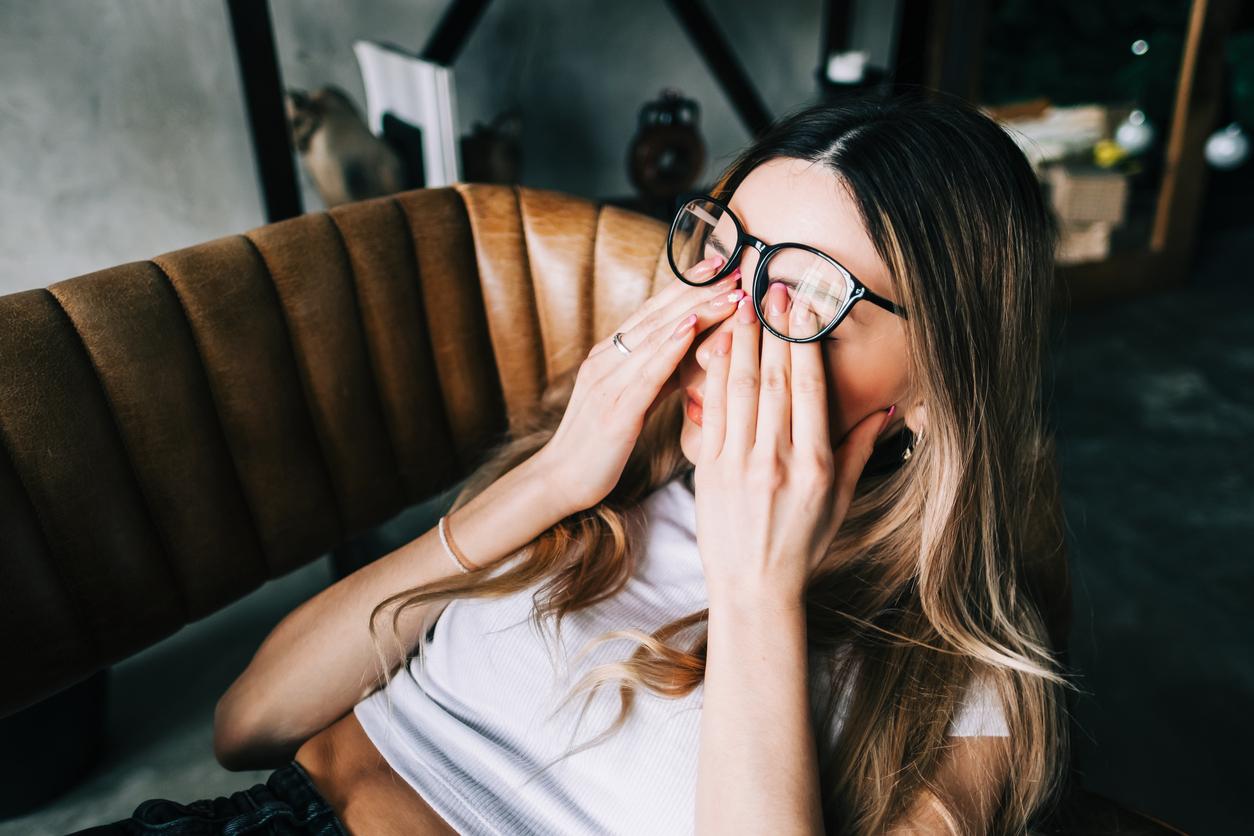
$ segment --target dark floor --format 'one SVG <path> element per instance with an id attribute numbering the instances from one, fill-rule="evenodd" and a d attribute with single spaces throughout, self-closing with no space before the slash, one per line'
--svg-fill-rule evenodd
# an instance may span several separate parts
<path id="1" fill-rule="evenodd" d="M 1195 834 L 1254 833 L 1254 820 L 1244 799 L 1254 772 L 1248 761 L 1254 749 L 1254 521 L 1254 279 L 1245 242 L 1231 247 L 1203 260 L 1191 287 L 1099 309 L 1071 311 L 1060 323 L 1056 349 L 1053 414 L 1057 427 L 1075 604 L 1070 660 L 1088 694 L 1075 704 L 1077 757 L 1086 786 Z"/>

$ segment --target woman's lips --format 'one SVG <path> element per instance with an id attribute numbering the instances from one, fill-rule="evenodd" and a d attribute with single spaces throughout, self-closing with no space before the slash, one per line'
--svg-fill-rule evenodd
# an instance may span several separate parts
<path id="1" fill-rule="evenodd" d="M 686 399 L 685 410 L 687 417 L 691 420 L 698 426 L 702 426 L 702 402 L 700 396 L 690 387 L 685 390 Z"/>

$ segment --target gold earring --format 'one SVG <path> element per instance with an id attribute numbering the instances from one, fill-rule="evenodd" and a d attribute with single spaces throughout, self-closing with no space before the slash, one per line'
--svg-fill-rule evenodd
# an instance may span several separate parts
<path id="1" fill-rule="evenodd" d="M 911 430 L 911 443 L 906 448 L 902 455 L 902 461 L 907 461 L 911 458 L 914 447 L 921 440 L 922 434 L 916 435 Z"/>

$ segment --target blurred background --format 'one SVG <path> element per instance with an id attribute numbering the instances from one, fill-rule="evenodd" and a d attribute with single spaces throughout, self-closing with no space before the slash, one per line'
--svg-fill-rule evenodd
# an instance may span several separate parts
<path id="1" fill-rule="evenodd" d="M 1232 0 L 1181 2 L 930 0 L 636 0 L 632 2 L 396 0 L 95 0 L 4 0 L 0 19 L 0 294 L 17 292 L 354 200 L 457 181 L 509 183 L 562 191 L 668 219 L 681 192 L 708 188 L 734 154 L 773 119 L 813 101 L 919 85 L 971 99 L 1003 123 L 1028 154 L 1063 226 L 1048 408 L 1058 436 L 1075 610 L 1069 660 L 1085 693 L 1074 704 L 1078 769 L 1086 787 L 1194 834 L 1249 832 L 1242 806 L 1254 740 L 1254 363 L 1254 225 L 1254 6 Z M 0 722 L 0 834 L 61 833 L 124 817 L 150 796 L 187 800 L 229 794 L 269 774 L 226 772 L 214 762 L 211 746 L 213 705 L 282 615 L 336 578 L 435 524 L 421 506 L 342 552 L 313 561 L 107 671 Z"/>

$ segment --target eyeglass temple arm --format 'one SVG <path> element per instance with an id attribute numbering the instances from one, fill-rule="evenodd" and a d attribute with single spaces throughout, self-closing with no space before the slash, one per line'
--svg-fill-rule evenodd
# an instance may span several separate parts
<path id="1" fill-rule="evenodd" d="M 904 308 L 877 294 L 864 286 L 864 298 L 869 301 L 892 313 L 908 319 L 907 313 Z"/>

